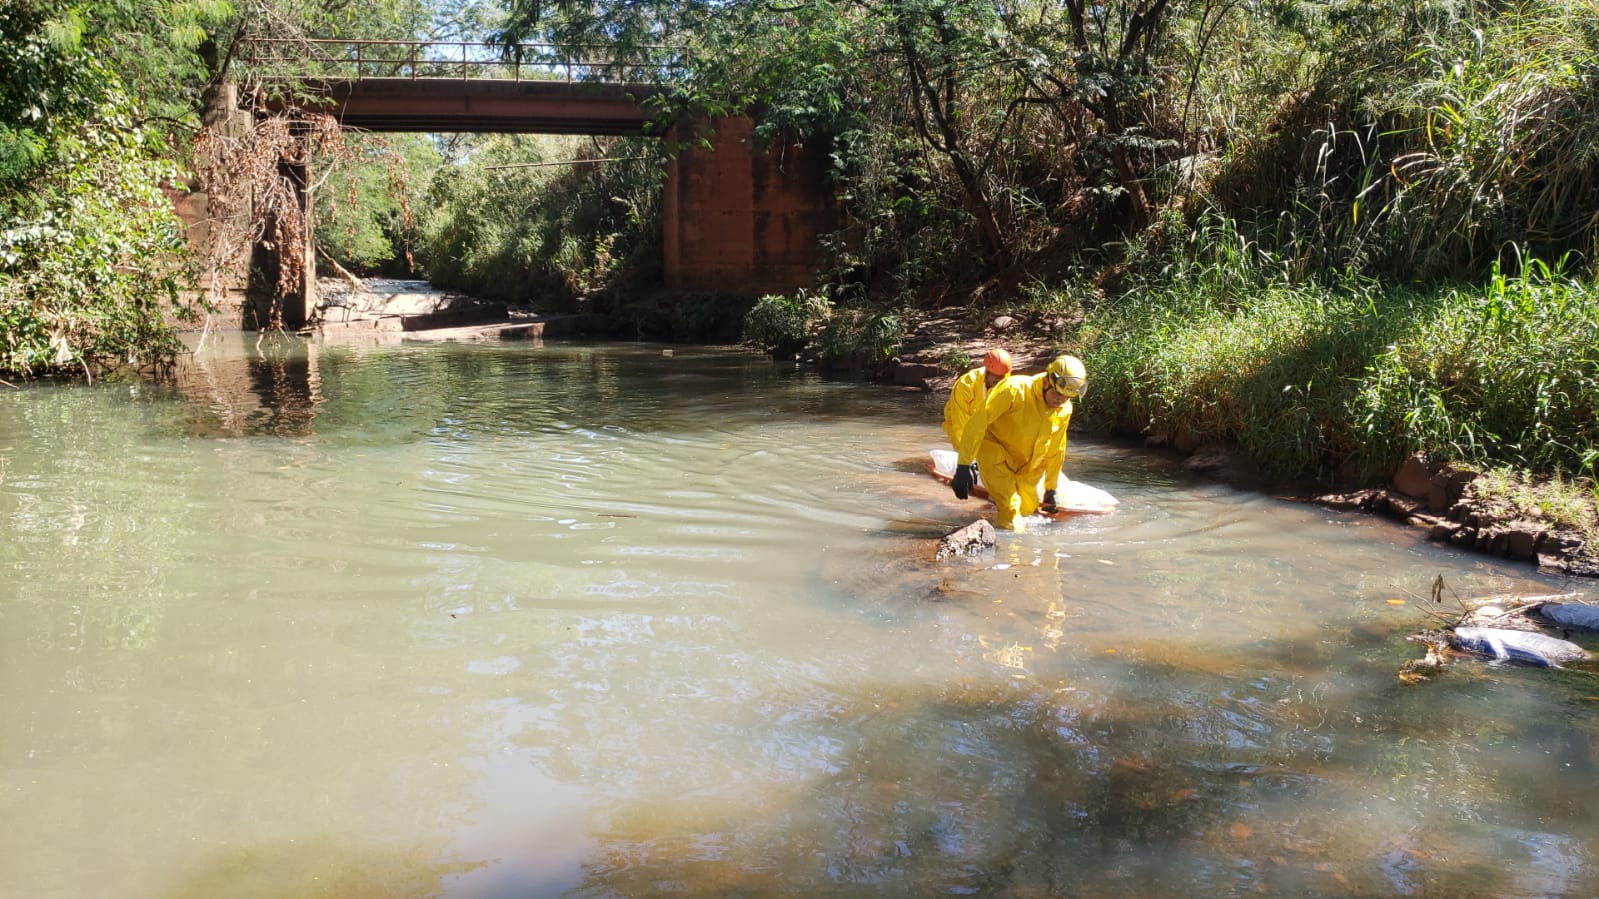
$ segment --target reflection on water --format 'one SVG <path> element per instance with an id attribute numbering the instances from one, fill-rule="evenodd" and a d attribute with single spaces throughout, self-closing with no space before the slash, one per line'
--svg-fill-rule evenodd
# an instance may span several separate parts
<path id="1" fill-rule="evenodd" d="M 0 672 L 7 725 L 0 733 L 0 864 L 11 892 L 32 897 L 810 895 L 1590 895 L 1596 892 L 1597 685 L 1591 675 L 1460 665 L 1415 688 L 1394 677 L 1424 616 L 1417 595 L 1440 572 L 1463 595 L 1583 589 L 1427 544 L 1411 531 L 1192 480 L 1141 452 L 1074 439 L 1068 473 L 1120 496 L 1120 510 L 1005 535 L 990 557 L 932 562 L 933 540 L 980 513 L 922 474 L 923 451 L 940 443 L 935 399 L 835 381 L 738 351 L 625 344 L 342 345 L 212 337 L 171 384 L 44 386 L 0 394 Z"/>

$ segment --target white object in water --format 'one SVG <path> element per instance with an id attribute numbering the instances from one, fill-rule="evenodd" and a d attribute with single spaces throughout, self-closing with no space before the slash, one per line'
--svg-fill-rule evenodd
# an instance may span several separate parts
<path id="1" fill-rule="evenodd" d="M 1079 481 L 1070 480 L 1063 474 L 1057 485 L 1056 494 L 1057 507 L 1065 511 L 1090 512 L 1108 512 L 1119 504 L 1119 500 L 1104 490 Z M 954 450 L 929 449 L 935 474 L 943 478 L 952 478 L 958 461 L 958 455 Z M 979 483 L 981 483 L 981 471 L 979 471 Z M 1042 479 L 1039 488 L 1042 495 Z"/>

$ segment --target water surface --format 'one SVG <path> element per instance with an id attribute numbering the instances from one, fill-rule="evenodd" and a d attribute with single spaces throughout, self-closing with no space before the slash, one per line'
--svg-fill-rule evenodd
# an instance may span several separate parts
<path id="1" fill-rule="evenodd" d="M 1120 510 L 1007 535 L 989 557 L 933 562 L 935 538 L 983 513 L 922 473 L 925 450 L 941 446 L 935 398 L 832 379 L 736 350 L 627 344 L 327 345 L 213 335 L 173 381 L 0 389 L 0 863 L 6 894 L 31 897 L 464 897 L 671 895 L 1383 895 L 1538 896 L 1598 894 L 1598 686 L 1589 674 L 1461 665 L 1418 687 L 1397 682 L 1434 576 L 1466 598 L 1587 588 L 1426 543 L 1418 531 L 1190 479 L 1159 457 L 1074 437 L 1067 473 L 1120 496 Z"/>

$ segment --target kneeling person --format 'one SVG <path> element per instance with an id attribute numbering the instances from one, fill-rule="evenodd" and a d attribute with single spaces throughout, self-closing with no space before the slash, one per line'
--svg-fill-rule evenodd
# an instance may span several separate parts
<path id="1" fill-rule="evenodd" d="M 1020 531 L 1026 529 L 1022 519 L 1044 507 L 1052 510 L 1064 460 L 1072 401 L 1086 391 L 1086 371 L 1080 359 L 1067 355 L 1055 358 L 1041 375 L 1010 377 L 989 391 L 985 402 L 968 420 L 960 438 L 953 488 L 957 498 L 966 499 L 974 481 L 973 462 L 980 464 L 989 494 L 997 507 L 995 526 Z M 1041 498 L 1038 492 L 1040 480 L 1045 488 Z"/>

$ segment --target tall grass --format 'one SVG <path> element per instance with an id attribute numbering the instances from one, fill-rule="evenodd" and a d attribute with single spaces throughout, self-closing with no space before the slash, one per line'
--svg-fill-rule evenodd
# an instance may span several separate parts
<path id="1" fill-rule="evenodd" d="M 1593 474 L 1599 457 L 1599 294 L 1591 284 L 1559 277 L 1546 266 L 1535 262 L 1518 278 L 1497 272 L 1482 289 L 1443 291 L 1434 310 L 1372 361 L 1353 410 L 1369 439 L 1409 450 L 1425 450 L 1450 459 L 1501 462 L 1545 472 L 1563 471 Z"/>
<path id="2" fill-rule="evenodd" d="M 1524 258 L 1552 258 L 1575 251 L 1592 267 L 1599 259 L 1599 17 L 1588 0 L 1539 0 L 1419 4 L 1403 0 L 1374 0 L 1359 4 L 1299 4 L 1282 29 L 1269 27 L 1273 14 L 1264 7 L 1234 49 L 1238 56 L 1294 52 L 1287 34 L 1298 34 L 1306 64 L 1295 77 L 1255 82 L 1271 102 L 1217 107 L 1210 100 L 1200 106 L 1208 121 L 1223 122 L 1222 109 L 1252 108 L 1252 117 L 1231 122 L 1212 159 L 1176 189 L 1189 212 L 1217 207 L 1248 225 L 1251 234 L 1274 249 L 1301 278 L 1350 268 L 1398 280 L 1482 277 L 1496 261 L 1508 269 Z M 1200 84 L 1236 76 L 1236 65 L 1222 62 Z"/>
<path id="3" fill-rule="evenodd" d="M 1408 62 L 1418 76 L 1396 93 L 1390 110 L 1405 126 L 1407 149 L 1392 160 L 1392 173 L 1399 185 L 1389 205 L 1390 227 L 1407 238 L 1405 258 L 1434 273 L 1493 261 L 1507 242 L 1540 254 L 1593 250 L 1599 218 L 1594 211 L 1599 194 L 1594 162 L 1599 153 L 1599 22 L 1590 3 L 1531 2 L 1474 18 L 1430 35 Z"/>
<path id="4" fill-rule="evenodd" d="M 1410 452 L 1425 451 L 1441 459 L 1517 465 L 1534 471 L 1594 474 L 1599 438 L 1599 298 L 1591 287 L 1530 263 L 1518 278 L 1497 273 L 1486 285 L 1418 290 L 1351 278 L 1338 282 L 1289 282 L 1270 253 L 1238 253 L 1233 237 L 1214 255 L 1196 258 L 1090 312 L 1080 336 L 1096 391 L 1082 410 L 1089 426 L 1234 444 L 1277 474 L 1349 481 L 1386 476 Z"/>

